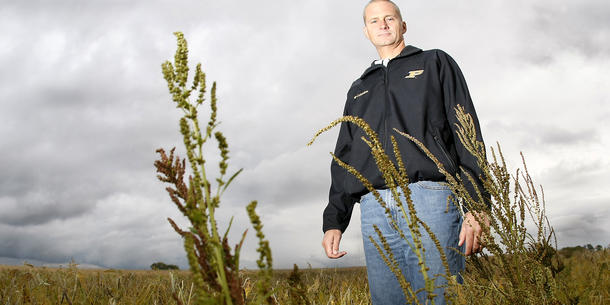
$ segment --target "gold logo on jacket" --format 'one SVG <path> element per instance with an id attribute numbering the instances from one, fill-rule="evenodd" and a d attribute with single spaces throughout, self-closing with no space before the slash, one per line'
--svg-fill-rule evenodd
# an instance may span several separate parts
<path id="1" fill-rule="evenodd" d="M 412 79 L 414 79 L 419 75 L 423 74 L 424 70 L 414 70 L 407 73 L 409 74 L 405 76 L 405 78 Z"/>

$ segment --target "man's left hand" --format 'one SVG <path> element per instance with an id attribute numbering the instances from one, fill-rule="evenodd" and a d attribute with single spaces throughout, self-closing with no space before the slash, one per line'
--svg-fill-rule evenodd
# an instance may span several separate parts
<path id="1" fill-rule="evenodd" d="M 461 230 L 459 236 L 459 241 L 458 245 L 461 246 L 466 243 L 464 254 L 469 255 L 480 252 L 482 250 L 482 246 L 480 243 L 480 239 L 482 231 L 482 227 L 471 212 L 465 213 L 465 215 Z M 484 221 L 486 227 L 489 227 L 489 219 L 487 213 L 478 213 L 479 219 Z"/>

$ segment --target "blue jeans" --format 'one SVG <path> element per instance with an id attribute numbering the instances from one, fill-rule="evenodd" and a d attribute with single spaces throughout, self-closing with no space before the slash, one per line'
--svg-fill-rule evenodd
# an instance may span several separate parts
<path id="1" fill-rule="evenodd" d="M 380 245 L 379 237 L 373 228 L 373 224 L 377 225 L 390 246 L 406 280 L 410 283 L 414 291 L 423 289 L 416 295 L 422 304 L 426 304 L 425 283 L 418 264 L 418 258 L 413 250 L 390 225 L 390 221 L 387 215 L 371 192 L 362 197 L 360 202 L 361 214 L 361 228 L 364 246 L 370 292 L 373 305 L 380 305 L 406 304 L 406 300 L 398 281 L 393 273 L 383 260 L 374 244 L 370 242 L 369 235 Z M 458 282 L 462 281 L 458 273 L 464 269 L 465 259 L 449 247 L 464 251 L 458 245 L 462 219 L 457 207 L 451 202 L 447 213 L 447 197 L 454 196 L 446 183 L 427 181 L 420 181 L 409 185 L 411 195 L 418 217 L 424 221 L 435 234 L 446 254 L 451 273 L 458 276 Z M 438 250 L 422 226 L 418 228 L 422 234 L 422 243 L 425 250 L 425 264 L 430 268 L 428 275 L 436 278 L 435 283 L 435 304 L 441 305 L 445 304 L 442 286 L 447 283 L 446 277 L 437 274 L 446 274 Z M 403 231 L 408 240 L 412 243 L 410 231 L 401 211 L 397 206 L 391 191 L 387 189 L 379 192 L 391 211 L 392 217 Z M 400 190 L 400 196 L 408 215 L 404 194 Z"/>

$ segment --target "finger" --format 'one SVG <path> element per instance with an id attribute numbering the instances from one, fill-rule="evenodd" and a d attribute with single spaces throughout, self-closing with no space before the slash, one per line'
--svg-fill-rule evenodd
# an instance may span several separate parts
<path id="1" fill-rule="evenodd" d="M 332 251 L 328 253 L 327 254 L 328 258 L 335 259 L 339 258 L 347 254 L 347 252 L 345 251 L 338 252 L 335 254 L 332 253 Z"/>
<path id="2" fill-rule="evenodd" d="M 465 238 L 466 234 L 465 229 L 463 224 L 459 234 L 459 241 L 458 246 L 462 246 L 465 240 Z"/>
<path id="3" fill-rule="evenodd" d="M 334 235 L 331 242 L 332 242 L 332 254 L 331 258 L 339 258 L 347 254 L 347 253 L 348 252 L 344 251 L 339 252 L 340 238 L 341 240 L 340 236 L 336 235 Z"/>
<path id="4" fill-rule="evenodd" d="M 323 244 L 327 257 L 333 259 L 341 257 L 347 253 L 335 253 L 337 252 L 333 250 L 334 244 L 333 246 L 334 242 L 333 241 L 337 239 L 335 236 L 329 235 L 328 237 L 323 240 Z"/>
<path id="5" fill-rule="evenodd" d="M 475 253 L 478 253 L 480 250 L 480 245 L 478 241 L 478 237 L 475 235 L 473 239 L 473 248 L 472 246 L 473 254 Z"/>
<path id="6" fill-rule="evenodd" d="M 339 254 L 338 253 L 340 240 L 337 236 L 333 236 L 332 243 L 332 253 L 335 255 Z"/>
<path id="7" fill-rule="evenodd" d="M 347 254 L 348 253 L 344 251 L 340 251 L 342 252 L 338 252 L 335 256 L 335 254 L 332 254 L 328 256 L 329 258 L 334 259 L 340 258 Z"/>
<path id="8" fill-rule="evenodd" d="M 465 254 L 467 255 L 471 255 L 472 253 L 474 238 L 474 234 L 473 236 L 472 232 L 468 232 L 468 234 L 466 234 L 466 247 Z"/>
<path id="9" fill-rule="evenodd" d="M 327 256 L 330 258 L 332 257 L 332 248 L 331 241 L 327 238 L 325 238 L 322 244 Z"/>
<path id="10" fill-rule="evenodd" d="M 324 245 L 324 249 L 327 256 L 330 258 L 332 254 L 332 252 L 330 248 L 330 246 L 326 245 Z"/>

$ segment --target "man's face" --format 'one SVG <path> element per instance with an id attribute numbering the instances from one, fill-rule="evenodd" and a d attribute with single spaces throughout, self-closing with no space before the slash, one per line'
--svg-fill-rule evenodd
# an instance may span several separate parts
<path id="1" fill-rule="evenodd" d="M 406 31 L 406 25 L 400 18 L 394 7 L 391 3 L 385 1 L 371 2 L 365 9 L 365 24 L 364 31 L 367 38 L 377 47 L 396 45 L 403 41 L 403 35 Z"/>

